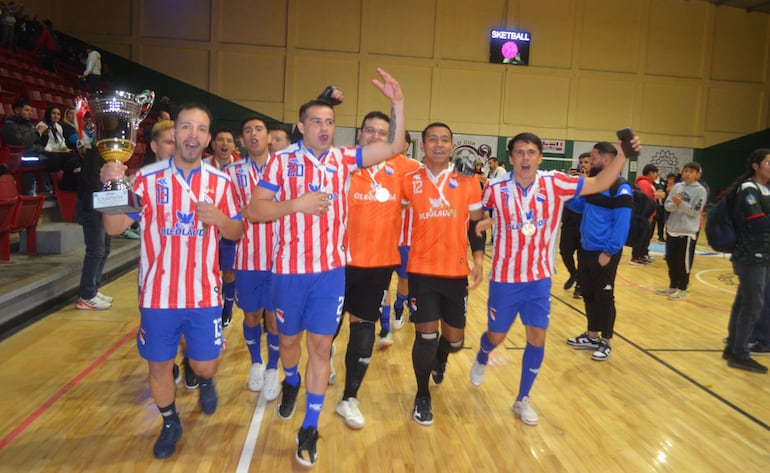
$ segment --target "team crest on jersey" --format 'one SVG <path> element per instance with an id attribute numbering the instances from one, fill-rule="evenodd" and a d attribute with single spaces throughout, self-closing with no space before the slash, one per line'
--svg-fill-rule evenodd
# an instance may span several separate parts
<path id="1" fill-rule="evenodd" d="M 757 199 L 756 198 L 753 194 L 747 194 L 746 198 L 746 202 L 749 206 L 753 205 L 757 203 Z"/>
<path id="2" fill-rule="evenodd" d="M 195 216 L 194 212 L 187 213 L 177 210 L 176 215 L 177 220 L 174 227 L 170 228 L 161 228 L 160 233 L 165 236 L 178 236 L 201 237 L 205 234 L 204 229 L 196 227 Z"/>
<path id="3" fill-rule="evenodd" d="M 327 164 L 325 167 L 326 171 L 332 173 L 336 173 L 338 169 L 337 166 Z"/>
<path id="4" fill-rule="evenodd" d="M 386 164 L 384 167 L 384 170 L 386 175 L 393 175 L 395 171 L 394 170 L 391 166 Z"/>
<path id="5" fill-rule="evenodd" d="M 284 311 L 281 309 L 276 307 L 275 310 L 275 314 L 277 319 L 279 323 L 285 323 Z"/>
<path id="6" fill-rule="evenodd" d="M 458 181 L 453 177 L 449 179 L 448 182 L 450 188 L 454 189 L 458 187 Z"/>
<path id="7" fill-rule="evenodd" d="M 544 194 L 538 192 L 536 195 L 536 201 L 539 202 L 544 202 L 546 199 L 545 195 L 542 195 Z"/>

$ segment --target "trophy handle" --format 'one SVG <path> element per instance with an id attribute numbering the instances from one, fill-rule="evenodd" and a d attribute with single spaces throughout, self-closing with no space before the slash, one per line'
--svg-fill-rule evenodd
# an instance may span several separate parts
<path id="1" fill-rule="evenodd" d="M 136 122 L 137 124 L 144 120 L 149 113 L 151 109 L 154 102 L 155 95 L 154 91 L 148 90 L 147 89 L 135 96 L 135 100 L 141 107 L 141 114 Z"/>

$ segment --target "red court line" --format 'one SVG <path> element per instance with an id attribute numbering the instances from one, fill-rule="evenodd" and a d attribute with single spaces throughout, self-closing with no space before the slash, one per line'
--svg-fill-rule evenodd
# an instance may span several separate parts
<path id="1" fill-rule="evenodd" d="M 78 375 L 70 381 L 40 406 L 12 431 L 0 440 L 0 451 L 4 448 L 31 425 L 36 420 L 58 401 L 62 397 L 75 386 L 84 378 L 105 362 L 111 355 L 127 342 L 135 337 L 139 328 L 138 324 L 131 332 L 127 334 Z"/>

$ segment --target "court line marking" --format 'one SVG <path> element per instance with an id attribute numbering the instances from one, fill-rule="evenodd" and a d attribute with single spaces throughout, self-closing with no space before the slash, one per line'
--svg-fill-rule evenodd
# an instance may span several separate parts
<path id="1" fill-rule="evenodd" d="M 710 269 L 708 270 L 704 270 L 700 271 L 695 274 L 696 279 L 703 284 L 710 287 L 730 294 L 735 294 L 735 290 L 727 290 L 721 287 L 712 284 L 705 281 L 700 275 L 710 272 L 717 271 L 726 271 L 723 269 Z"/>
<path id="2" fill-rule="evenodd" d="M 679 369 L 654 354 L 649 350 L 642 347 L 628 338 L 616 331 L 615 330 L 614 335 L 623 340 L 631 346 L 659 363 L 694 386 L 700 389 L 766 430 L 770 431 L 770 425 L 769 425 L 753 415 L 712 390 Z M 568 303 L 560 297 L 552 294 L 552 297 L 573 310 L 573 313 L 579 314 L 585 317 L 585 313 L 573 305 Z M 715 350 L 692 350 L 695 351 L 703 351 L 712 352 Z M 654 350 L 657 351 L 665 351 L 663 350 Z"/>
<path id="3" fill-rule="evenodd" d="M 239 462 L 236 468 L 236 473 L 246 473 L 249 471 L 261 428 L 267 402 L 264 395 L 260 394 L 249 428 L 240 457 Z"/>
<path id="4" fill-rule="evenodd" d="M 31 414 L 0 440 L 0 451 L 21 434 L 41 416 L 45 413 L 68 392 L 87 376 L 100 366 L 113 354 L 126 343 L 130 340 L 135 339 L 137 333 L 139 329 L 139 324 L 132 331 L 125 335 L 116 343 L 106 351 L 98 358 L 66 384 L 47 400 L 42 404 Z"/>

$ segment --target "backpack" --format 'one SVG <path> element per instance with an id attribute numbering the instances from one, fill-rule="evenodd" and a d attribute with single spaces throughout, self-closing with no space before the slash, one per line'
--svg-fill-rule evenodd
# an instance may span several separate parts
<path id="1" fill-rule="evenodd" d="M 732 207 L 729 203 L 727 198 L 723 198 L 715 204 L 713 208 L 709 211 L 705 226 L 705 231 L 708 243 L 715 251 L 726 253 L 730 253 L 734 251 L 737 238 L 736 234 L 736 230 L 733 222 Z"/>
<path id="2" fill-rule="evenodd" d="M 638 186 L 620 177 L 610 188 L 611 197 L 615 195 L 622 184 L 627 182 L 632 187 L 632 209 L 629 230 L 625 246 L 632 247 L 649 236 L 650 232 L 650 219 L 658 207 L 657 202 L 644 193 Z"/>

